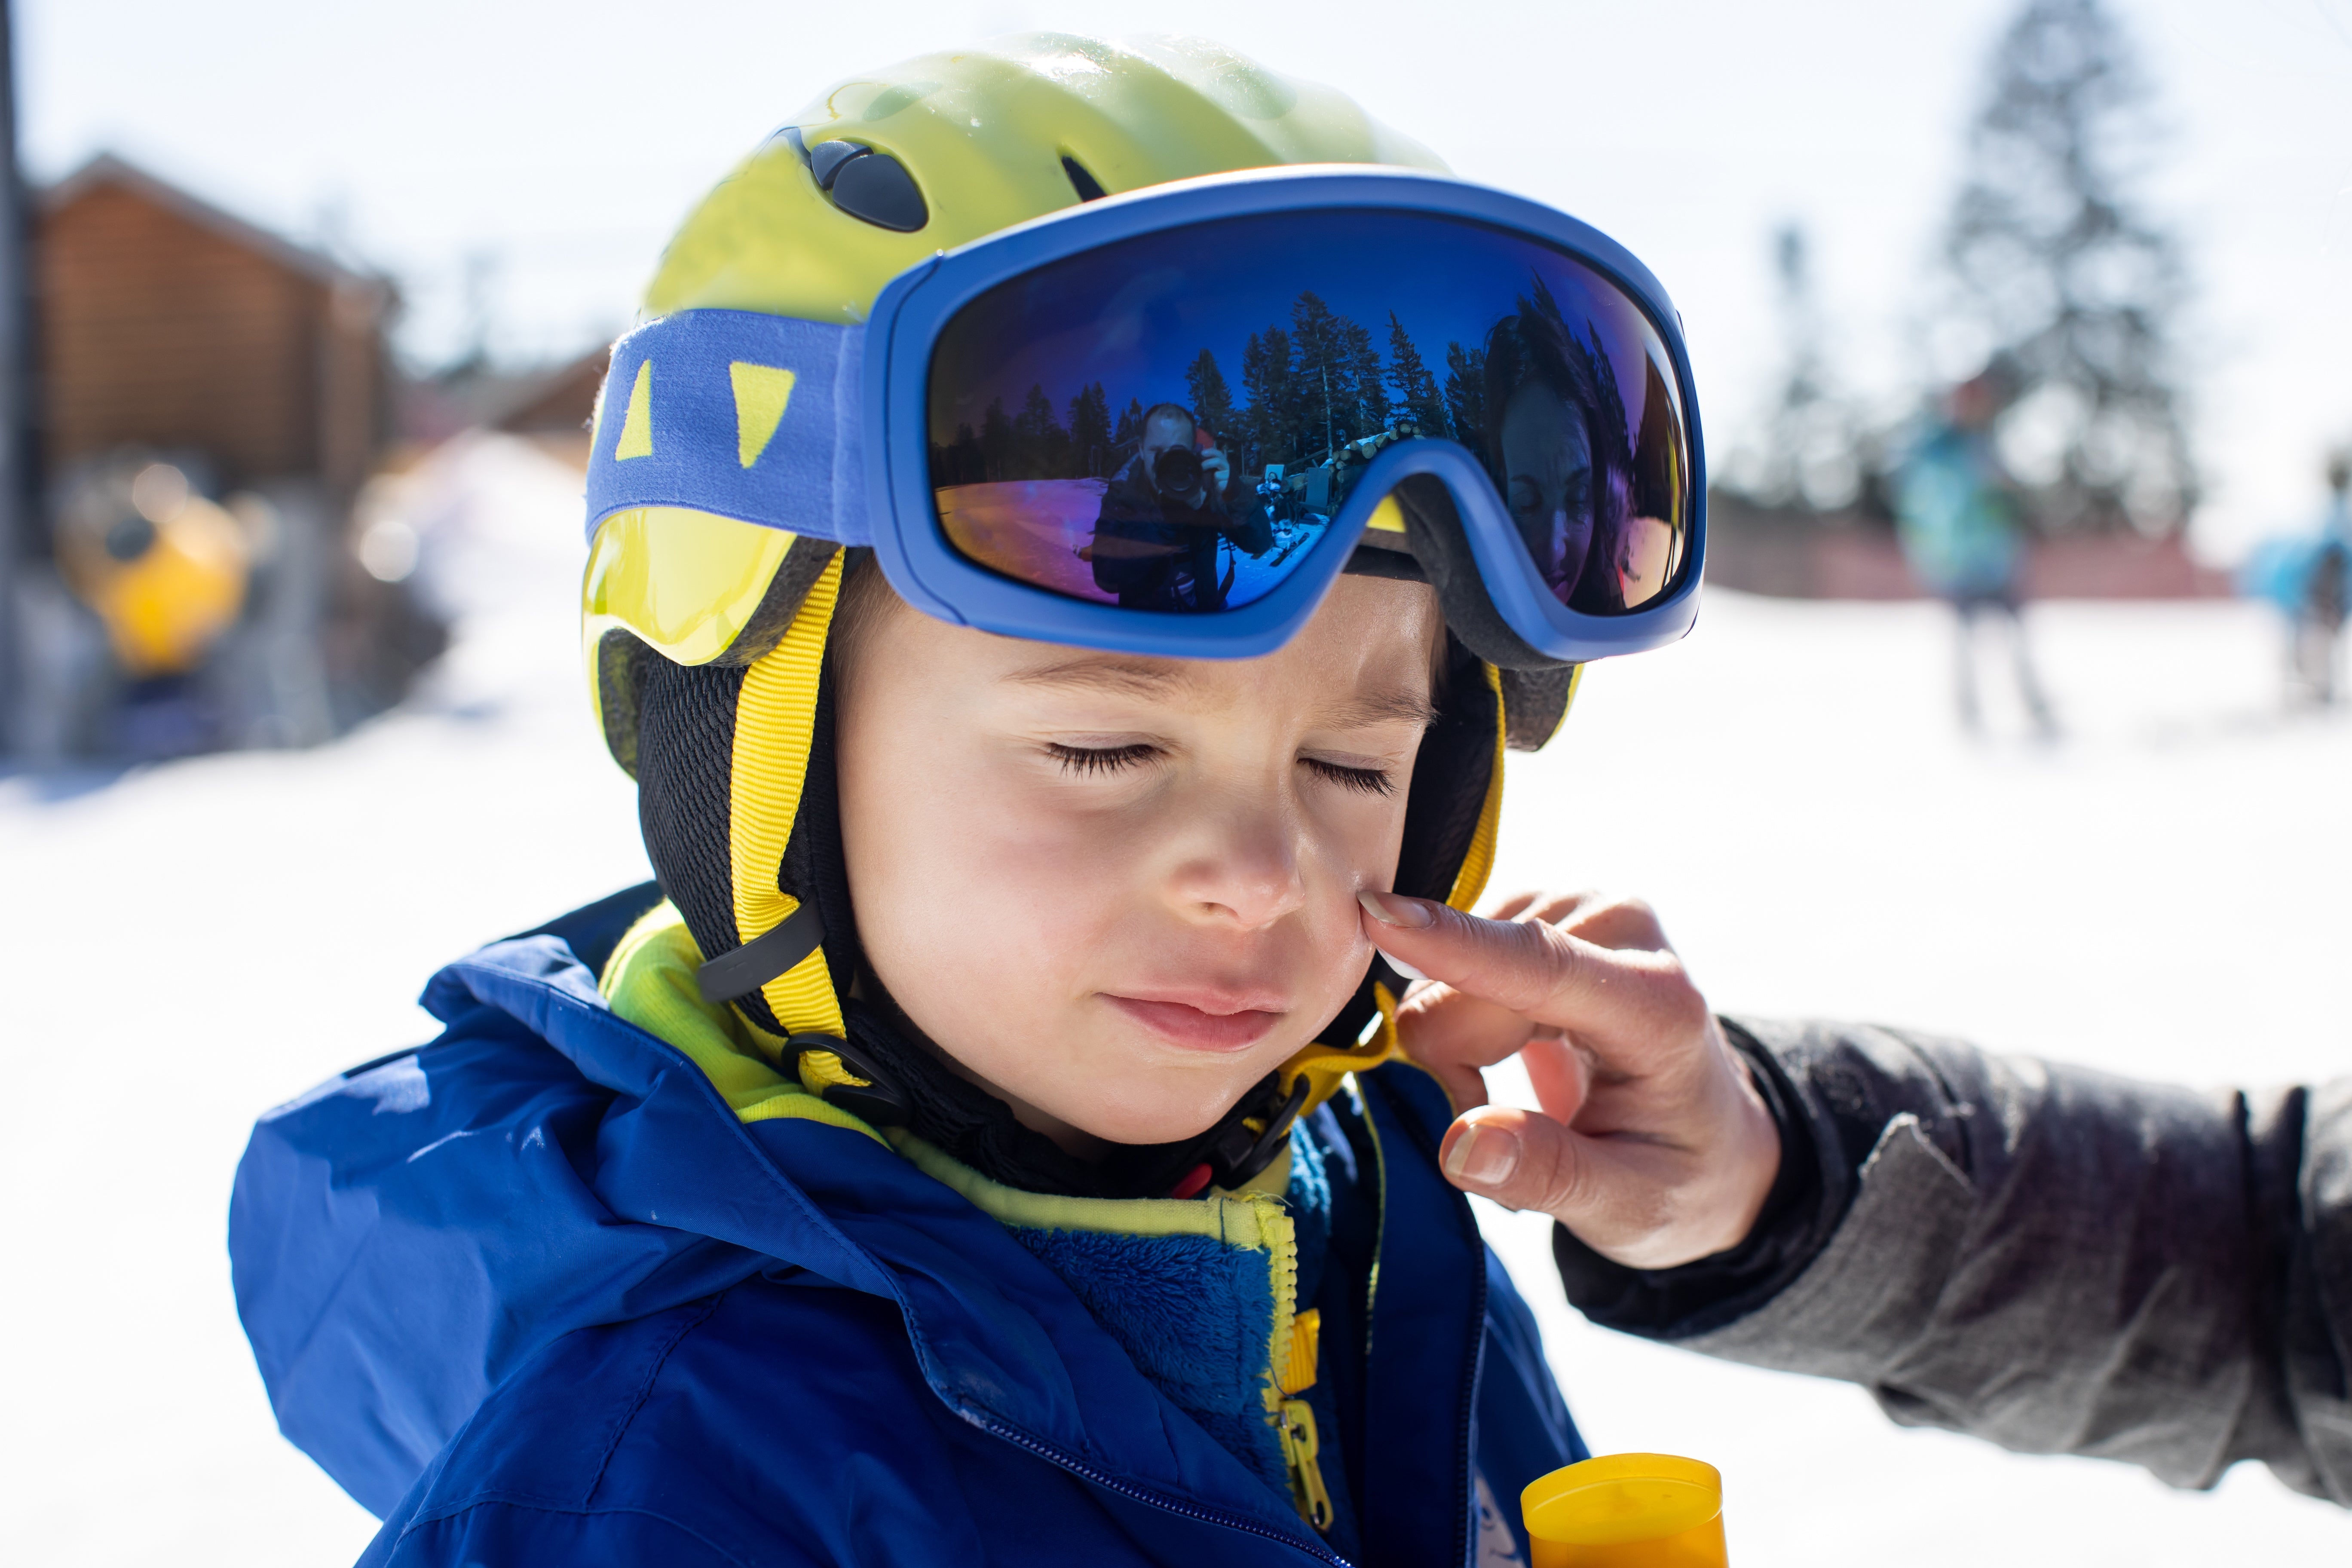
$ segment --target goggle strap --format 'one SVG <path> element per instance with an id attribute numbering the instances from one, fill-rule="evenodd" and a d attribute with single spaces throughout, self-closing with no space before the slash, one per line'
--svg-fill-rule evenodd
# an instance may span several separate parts
<path id="1" fill-rule="evenodd" d="M 616 342 L 598 406 L 586 485 L 588 533 L 614 512 L 638 508 L 684 508 L 856 545 L 870 542 L 859 399 L 864 328 L 749 311 L 697 309 L 656 320 Z"/>

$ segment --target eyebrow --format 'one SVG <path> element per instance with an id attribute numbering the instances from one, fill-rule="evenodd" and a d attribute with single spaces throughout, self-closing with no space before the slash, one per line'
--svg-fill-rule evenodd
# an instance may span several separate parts
<path id="1" fill-rule="evenodd" d="M 1353 697 L 1329 710 L 1326 721 L 1336 728 L 1347 729 L 1396 722 L 1408 723 L 1425 730 L 1435 722 L 1439 713 L 1427 697 L 1401 689 Z"/>
<path id="2" fill-rule="evenodd" d="M 1162 661 L 1088 657 L 1013 672 L 1004 679 L 1014 684 L 1061 689 L 1106 691 L 1144 699 L 1162 698 L 1197 689 L 1197 679 L 1180 665 Z M 1335 703 L 1320 716 L 1322 723 L 1346 730 L 1402 721 L 1424 729 L 1434 723 L 1438 712 L 1428 698 L 1419 693 L 1399 689 L 1354 696 Z"/>
<path id="3" fill-rule="evenodd" d="M 1193 688 L 1198 683 L 1178 665 L 1158 661 L 1087 657 L 1013 672 L 1004 679 L 1014 684 L 1077 690 L 1107 690 L 1128 696 L 1154 698 Z"/>

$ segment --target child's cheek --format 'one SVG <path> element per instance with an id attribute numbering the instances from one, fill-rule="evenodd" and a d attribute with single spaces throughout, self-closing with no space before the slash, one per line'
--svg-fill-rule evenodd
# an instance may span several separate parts
<path id="1" fill-rule="evenodd" d="M 1055 780 L 1017 764 L 977 770 L 933 794 L 926 848 L 927 881 L 951 893 L 956 909 L 951 942 L 957 952 L 912 955 L 916 962 L 941 962 L 986 978 L 998 1005 L 1021 1012 L 1092 990 L 1083 973 L 1132 893 L 1133 869 L 1144 849 L 1145 827 L 1131 814 L 1087 808 Z"/>

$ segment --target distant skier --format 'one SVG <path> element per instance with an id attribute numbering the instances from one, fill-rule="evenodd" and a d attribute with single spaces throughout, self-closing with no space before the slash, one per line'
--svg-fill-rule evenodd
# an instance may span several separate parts
<path id="1" fill-rule="evenodd" d="M 2045 736 L 2055 733 L 2054 719 L 2033 667 L 2020 610 L 2023 550 L 2012 481 L 2001 466 L 1991 441 L 1991 425 L 2014 395 L 2013 377 L 2003 366 L 1993 365 L 1954 388 L 1903 462 L 1896 494 L 1897 533 L 1907 563 L 1923 586 L 1952 605 L 1957 617 L 1957 699 L 1961 723 L 1971 731 L 1981 728 L 1975 675 L 1975 627 L 1981 617 L 1993 611 L 2006 616 L 2020 693 L 2037 730 Z"/>
<path id="2" fill-rule="evenodd" d="M 2352 602 L 2352 447 L 2331 453 L 2325 474 L 2331 496 L 2315 531 L 2267 542 L 2251 557 L 2241 577 L 2242 591 L 2276 605 L 2288 622 L 2287 700 L 2325 707 L 2335 702 L 2340 637 Z"/>

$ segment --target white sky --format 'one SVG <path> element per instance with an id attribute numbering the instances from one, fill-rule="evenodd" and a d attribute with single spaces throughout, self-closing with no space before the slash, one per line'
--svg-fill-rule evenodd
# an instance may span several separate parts
<path id="1" fill-rule="evenodd" d="M 1904 384 L 1906 335 L 1990 47 L 2013 0 L 1889 5 L 1881 0 L 1566 0 L 1328 6 L 1235 1 L 825 5 L 702 0 L 491 5 L 486 0 L 17 0 L 26 160 L 36 178 L 54 178 L 101 147 L 120 152 L 253 218 L 308 238 L 329 234 L 404 280 L 412 353 L 445 357 L 463 341 L 466 258 L 492 258 L 493 348 L 512 356 L 567 354 L 625 323 L 663 240 L 691 204 L 743 153 L 840 76 L 1013 28 L 1190 31 L 1218 38 L 1286 72 L 1334 83 L 1475 178 L 1548 200 L 1607 230 L 1651 265 L 1685 311 L 1713 449 L 1728 450 L 1759 406 L 1774 353 L 1766 236 L 1787 217 L 1811 226 L 1840 364 L 1854 385 L 1885 393 Z M 2111 0 L 2137 36 L 2172 132 L 2152 203 L 2181 230 L 2200 300 L 2187 338 L 2197 437 L 2213 490 L 2200 538 L 2223 555 L 2312 510 L 2321 450 L 2352 426 L 2352 0 Z"/>

